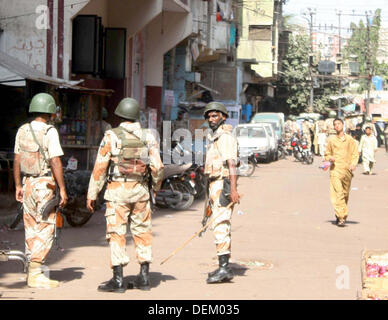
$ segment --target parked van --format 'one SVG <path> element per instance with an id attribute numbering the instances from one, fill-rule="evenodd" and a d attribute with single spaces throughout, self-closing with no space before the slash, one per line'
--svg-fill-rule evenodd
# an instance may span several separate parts
<path id="1" fill-rule="evenodd" d="M 260 159 L 269 162 L 271 158 L 271 151 L 270 138 L 263 124 L 240 124 L 234 129 L 234 133 L 237 139 L 239 148 L 239 152 L 243 154 L 254 154 L 256 159 Z"/>
<path id="2" fill-rule="evenodd" d="M 261 113 L 256 113 L 252 118 L 252 119 L 250 123 L 266 122 L 275 124 L 275 131 L 278 138 L 278 140 L 282 139 L 284 130 L 284 115 L 283 113 L 279 113 L 259 112 Z"/>

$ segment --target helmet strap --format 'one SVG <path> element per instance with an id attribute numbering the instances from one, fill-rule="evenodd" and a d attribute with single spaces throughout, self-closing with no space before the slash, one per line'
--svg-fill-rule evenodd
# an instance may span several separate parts
<path id="1" fill-rule="evenodd" d="M 215 127 L 211 128 L 213 131 L 214 132 L 222 125 L 226 122 L 225 121 L 222 117 L 221 119 L 217 124 Z"/>

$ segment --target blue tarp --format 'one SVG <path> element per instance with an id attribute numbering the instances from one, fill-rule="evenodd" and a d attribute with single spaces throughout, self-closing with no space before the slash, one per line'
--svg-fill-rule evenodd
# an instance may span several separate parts
<path id="1" fill-rule="evenodd" d="M 355 112 L 356 106 L 356 104 L 352 104 L 348 105 L 342 108 L 341 109 L 347 112 Z"/>
<path id="2" fill-rule="evenodd" d="M 372 79 L 372 81 L 376 89 L 376 91 L 380 91 L 383 90 L 383 78 L 378 76 L 374 76 Z"/>

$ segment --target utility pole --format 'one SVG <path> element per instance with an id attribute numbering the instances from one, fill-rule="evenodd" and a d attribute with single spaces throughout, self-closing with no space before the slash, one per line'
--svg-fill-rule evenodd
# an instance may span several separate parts
<path id="1" fill-rule="evenodd" d="M 338 30 L 338 38 L 339 48 L 339 52 L 337 56 L 338 57 L 342 60 L 342 52 L 341 43 L 342 45 L 341 36 L 341 15 L 342 11 L 338 11 L 338 21 L 339 25 Z M 339 84 L 339 90 L 338 109 L 338 116 L 341 117 L 342 115 L 342 109 L 341 111 L 342 103 L 341 99 L 342 93 L 342 81 L 340 77 Z M 337 64 L 339 74 L 341 74 L 341 65 L 339 64 Z"/>
<path id="2" fill-rule="evenodd" d="M 309 13 L 310 17 L 310 23 L 309 21 L 310 27 L 310 51 L 311 49 L 309 56 L 309 71 L 311 79 L 310 99 L 310 107 L 309 105 L 310 112 L 313 112 L 314 91 L 313 78 L 312 70 L 313 54 L 313 15 L 317 13 L 316 12 L 314 9 L 314 11 L 310 8 L 308 8 Z"/>
<path id="3" fill-rule="evenodd" d="M 367 64 L 368 78 L 367 95 L 366 104 L 365 102 L 366 110 L 366 116 L 369 116 L 369 105 L 370 101 L 371 81 L 371 76 L 372 78 L 371 71 L 371 60 L 370 39 L 370 33 L 369 16 L 367 11 L 364 13 L 366 13 L 367 35 Z"/>

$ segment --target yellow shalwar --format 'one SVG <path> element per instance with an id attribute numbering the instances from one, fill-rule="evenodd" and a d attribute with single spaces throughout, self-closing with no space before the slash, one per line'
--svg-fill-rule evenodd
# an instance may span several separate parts
<path id="1" fill-rule="evenodd" d="M 333 157 L 335 160 L 331 167 L 330 174 L 330 196 L 335 212 L 336 217 L 341 220 L 346 219 L 348 215 L 348 210 L 347 206 L 353 173 L 350 169 L 350 166 L 357 166 L 359 157 L 358 148 L 358 142 L 349 135 L 346 134 L 341 138 L 336 135 L 329 138 L 325 153 L 325 160 L 328 161 Z"/>

